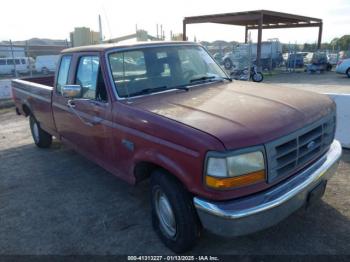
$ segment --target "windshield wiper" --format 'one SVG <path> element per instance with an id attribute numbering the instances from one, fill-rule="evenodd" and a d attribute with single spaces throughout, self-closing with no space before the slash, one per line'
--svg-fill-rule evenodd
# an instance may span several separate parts
<path id="1" fill-rule="evenodd" d="M 147 88 L 143 89 L 140 91 L 130 94 L 132 96 L 136 96 L 148 94 L 152 94 L 151 93 L 163 91 L 167 89 L 167 86 L 159 86 L 161 87 L 151 88 Z"/>
<path id="2" fill-rule="evenodd" d="M 130 94 L 132 96 L 136 96 L 149 94 L 157 92 L 165 91 L 166 90 L 177 89 L 182 90 L 189 91 L 189 87 L 185 86 L 176 86 L 168 88 L 168 86 L 159 86 L 161 87 L 152 88 L 148 88 L 141 90 L 141 91 Z"/>
<path id="3" fill-rule="evenodd" d="M 223 80 L 227 80 L 232 82 L 232 79 L 228 77 L 212 76 L 203 76 L 198 78 L 192 79 L 191 78 L 190 83 L 201 82 L 207 81 L 209 80 L 218 81 Z"/>
<path id="4" fill-rule="evenodd" d="M 190 82 L 191 83 L 203 81 L 214 79 L 217 77 L 215 76 L 202 76 L 202 77 L 191 79 Z"/>

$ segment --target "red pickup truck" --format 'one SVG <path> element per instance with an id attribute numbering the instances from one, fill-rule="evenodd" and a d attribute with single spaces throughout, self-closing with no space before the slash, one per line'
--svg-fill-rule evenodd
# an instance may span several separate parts
<path id="1" fill-rule="evenodd" d="M 342 151 L 339 142 L 334 139 L 336 123 L 336 106 L 327 96 L 298 90 L 282 88 L 260 84 L 243 85 L 232 81 L 201 45 L 188 42 L 151 42 L 132 45 L 101 45 L 66 49 L 61 55 L 56 77 L 30 78 L 12 81 L 13 96 L 18 114 L 28 116 L 34 141 L 37 146 L 43 148 L 49 147 L 54 136 L 112 173 L 131 184 L 151 178 L 152 223 L 163 242 L 175 252 L 183 252 L 194 246 L 203 228 L 220 235 L 235 236 L 251 233 L 271 226 L 279 222 L 301 207 L 322 196 L 328 179 L 335 173 Z"/>

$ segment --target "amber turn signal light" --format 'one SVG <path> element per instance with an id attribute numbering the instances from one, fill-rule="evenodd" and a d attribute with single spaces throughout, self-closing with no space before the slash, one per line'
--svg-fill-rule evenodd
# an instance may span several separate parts
<path id="1" fill-rule="evenodd" d="M 234 177 L 224 178 L 218 178 L 210 176 L 206 176 L 206 184 L 210 187 L 217 189 L 226 189 L 230 188 L 246 186 L 265 181 L 266 180 L 265 171 L 266 170 L 262 170 L 251 173 Z"/>

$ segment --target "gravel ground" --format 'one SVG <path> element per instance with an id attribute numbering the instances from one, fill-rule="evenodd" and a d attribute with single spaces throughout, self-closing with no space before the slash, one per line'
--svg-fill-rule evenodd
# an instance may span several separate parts
<path id="1" fill-rule="evenodd" d="M 296 88 L 322 93 L 343 93 L 350 94 L 350 79 L 345 75 L 335 74 L 337 73 L 333 72 L 325 72 L 321 74 L 309 74 L 304 72 L 294 73 L 283 73 L 271 76 L 267 73 L 265 76 L 264 82 L 278 85 L 284 87 L 291 87 Z"/>
<path id="2" fill-rule="evenodd" d="M 132 187 L 121 181 L 60 143 L 55 141 L 51 149 L 39 149 L 33 144 L 28 125 L 28 119 L 15 115 L 12 109 L 2 109 L 0 115 L 0 254 L 66 254 L 92 254 L 96 255 L 125 254 L 172 254 L 163 245 L 153 231 L 150 223 L 149 186 L 147 182 L 136 187 Z M 307 211 L 300 210 L 281 223 L 269 229 L 243 237 L 227 239 L 205 233 L 201 240 L 191 254 L 238 254 L 242 255 L 257 254 L 350 254 L 350 151 L 344 151 L 338 174 L 330 181 L 324 199 Z"/>

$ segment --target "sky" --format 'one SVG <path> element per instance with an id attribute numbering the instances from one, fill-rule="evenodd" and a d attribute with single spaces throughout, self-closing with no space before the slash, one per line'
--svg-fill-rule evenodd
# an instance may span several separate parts
<path id="1" fill-rule="evenodd" d="M 136 24 L 139 29 L 147 30 L 149 34 L 156 35 L 156 24 L 162 24 L 165 31 L 166 40 L 170 37 L 170 29 L 174 33 L 182 33 L 182 21 L 185 16 L 201 15 L 264 9 L 313 17 L 323 19 L 324 26 L 323 31 L 323 42 L 331 41 L 335 37 L 339 37 L 345 34 L 350 34 L 350 0 L 333 0 L 329 1 L 311 0 L 295 0 L 291 1 L 275 0 L 251 0 L 245 1 L 223 0 L 176 0 L 172 1 L 162 0 L 122 0 L 23 0 L 5 1 L 1 3 L 2 10 L 0 18 L 0 40 L 25 40 L 35 37 L 57 39 L 69 39 L 69 33 L 76 27 L 86 26 L 98 32 L 98 17 L 100 13 L 102 20 L 103 34 L 106 39 L 130 34 L 135 32 Z M 238 41 L 244 41 L 244 27 L 212 24 L 197 24 L 188 26 L 187 33 L 189 40 L 195 39 L 209 41 L 217 40 Z M 278 38 L 285 43 L 312 43 L 317 42 L 318 28 L 299 28 L 293 29 L 263 30 L 263 41 L 272 38 Z M 253 42 L 256 38 L 256 31 L 252 36 Z"/>

